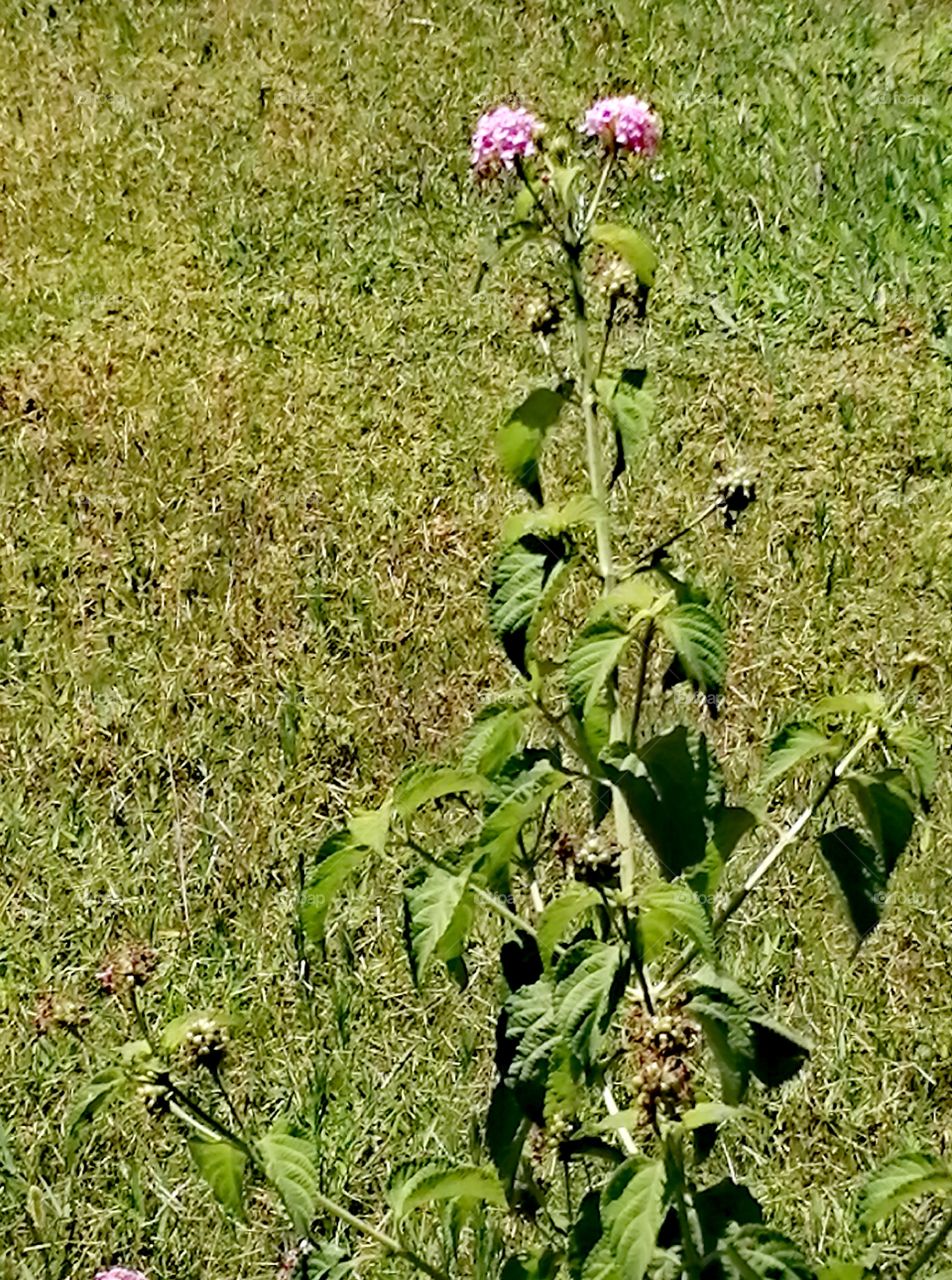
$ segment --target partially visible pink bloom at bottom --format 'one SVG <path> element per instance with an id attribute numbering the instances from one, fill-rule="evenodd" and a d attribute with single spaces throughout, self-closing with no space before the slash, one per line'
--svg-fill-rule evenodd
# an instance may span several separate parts
<path id="1" fill-rule="evenodd" d="M 140 1271 L 120 1267 L 116 1267 L 105 1271 L 98 1272 L 95 1277 L 95 1280 L 148 1280 Z"/>

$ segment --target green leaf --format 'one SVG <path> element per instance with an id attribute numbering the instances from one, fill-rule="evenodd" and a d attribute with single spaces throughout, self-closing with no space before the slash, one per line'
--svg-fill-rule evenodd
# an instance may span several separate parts
<path id="1" fill-rule="evenodd" d="M 847 780 L 861 811 L 888 878 L 910 839 L 914 823 L 916 802 L 905 777 L 899 770 L 887 770 L 874 775 L 850 774 Z"/>
<path id="2" fill-rule="evenodd" d="M 70 1114 L 68 1129 L 70 1136 L 74 1136 L 79 1129 L 127 1089 L 127 1075 L 120 1067 L 108 1067 L 96 1074 L 81 1090 Z"/>
<path id="3" fill-rule="evenodd" d="M 827 696 L 819 700 L 810 710 L 811 715 L 820 718 L 847 715 L 857 715 L 876 720 L 882 715 L 885 705 L 882 695 L 876 691 L 859 692 Z"/>
<path id="4" fill-rule="evenodd" d="M 938 755 L 933 740 L 921 727 L 907 721 L 892 730 L 889 735 L 889 740 L 893 747 L 907 758 L 911 767 L 919 796 L 923 802 L 927 802 L 933 797 L 938 769 Z"/>
<path id="5" fill-rule="evenodd" d="M 538 813 L 545 801 L 566 783 L 567 777 L 547 759 L 536 760 L 531 768 L 519 775 L 503 799 L 486 817 L 478 842 L 479 859 L 477 866 L 492 886 L 503 887 L 508 883 L 508 864 L 523 826 Z"/>
<path id="6" fill-rule="evenodd" d="M 314 1163 L 312 1143 L 279 1130 L 273 1130 L 258 1140 L 257 1145 L 265 1175 L 277 1191 L 287 1210 L 296 1231 L 303 1235 L 308 1233 L 315 1214 L 320 1185 L 318 1174 Z"/>
<path id="7" fill-rule="evenodd" d="M 719 796 L 712 794 L 720 788 L 712 774 L 712 761 L 704 734 L 690 734 L 684 726 L 677 727 L 648 741 L 619 767 L 603 761 L 611 780 L 620 788 L 632 815 L 656 854 L 661 872 L 668 879 L 673 879 L 704 859 L 714 817 L 720 808 Z"/>
<path id="8" fill-rule="evenodd" d="M 600 899 L 597 890 L 577 882 L 571 882 L 560 896 L 548 903 L 539 917 L 536 927 L 536 938 L 544 964 L 549 965 L 556 947 L 564 935 L 566 930 L 579 916 L 599 903 Z"/>
<path id="9" fill-rule="evenodd" d="M 189 1151 L 199 1172 L 208 1184 L 216 1198 L 229 1214 L 241 1220 L 245 1219 L 243 1187 L 244 1172 L 247 1158 L 245 1153 L 228 1141 L 208 1141 L 193 1137 L 188 1140 Z"/>
<path id="10" fill-rule="evenodd" d="M 445 961 L 459 957 L 472 917 L 472 907 L 467 895 L 470 870 L 455 875 L 441 869 L 432 869 L 421 882 L 407 891 L 406 898 L 411 956 L 414 979 L 419 984 L 434 954 Z"/>
<path id="11" fill-rule="evenodd" d="M 615 432 L 618 453 L 611 481 L 616 480 L 626 467 L 632 467 L 644 449 L 655 408 L 654 400 L 646 385 L 647 373 L 644 368 L 634 369 L 624 369 L 619 379 L 601 378 L 595 382 L 599 402 L 607 412 Z"/>
<path id="12" fill-rule="evenodd" d="M 559 1033 L 570 1043 L 575 1060 L 583 1066 L 588 1066 L 596 1059 L 602 1038 L 623 991 L 627 975 L 627 966 L 622 964 L 620 951 L 617 946 L 595 941 L 584 941 L 572 946 L 561 958 L 558 965 L 554 1009 Z"/>
<path id="13" fill-rule="evenodd" d="M 506 1200 L 504 1189 L 494 1170 L 471 1165 L 443 1166 L 431 1164 L 413 1174 L 392 1191 L 390 1197 L 396 1219 L 401 1220 L 416 1208 L 428 1204 L 449 1200 L 480 1201 L 501 1207 L 505 1206 Z"/>
<path id="14" fill-rule="evenodd" d="M 613 1174 L 602 1195 L 601 1212 L 604 1236 L 608 1240 L 611 1257 L 620 1276 L 627 1280 L 643 1280 L 655 1249 L 657 1239 L 665 1214 L 665 1190 L 666 1176 L 664 1162 L 660 1160 L 652 1161 L 636 1156 L 627 1161 Z"/>
<path id="15" fill-rule="evenodd" d="M 532 1122 L 524 1111 L 513 1089 L 500 1079 L 493 1089 L 486 1121 L 486 1146 L 500 1179 L 509 1195 L 512 1189 L 521 1159 L 522 1150 Z"/>
<path id="16" fill-rule="evenodd" d="M 392 801 L 395 811 L 405 820 L 427 803 L 451 795 L 484 793 L 487 788 L 486 780 L 476 772 L 450 766 L 420 764 L 412 767 L 403 774 L 394 787 Z"/>
<path id="17" fill-rule="evenodd" d="M 367 848 L 382 856 L 389 833 L 391 816 L 391 803 L 388 799 L 379 808 L 354 814 L 349 821 L 348 828 L 356 845 Z"/>
<path id="18" fill-rule="evenodd" d="M 709 991 L 698 991 L 687 1007 L 702 1027 L 708 1044 L 714 1056 L 720 1077 L 724 1102 L 731 1106 L 739 1105 L 746 1093 L 754 1060 L 754 1040 L 748 1017 L 731 1002 L 719 999 Z"/>
<path id="19" fill-rule="evenodd" d="M 603 693 L 607 682 L 617 666 L 631 638 L 631 632 L 609 618 L 602 618 L 585 626 L 575 639 L 568 653 L 566 673 L 567 690 L 572 703 L 582 717 L 586 716 L 593 704 Z"/>
<path id="20" fill-rule="evenodd" d="M 742 1111 L 738 1107 L 728 1105 L 722 1102 L 708 1101 L 696 1104 L 681 1116 L 681 1122 L 686 1130 L 690 1132 L 709 1125 L 717 1125 L 741 1115 Z"/>
<path id="21" fill-rule="evenodd" d="M 369 848 L 359 843 L 350 830 L 341 830 L 328 837 L 319 850 L 316 863 L 309 874 L 300 898 L 300 920 L 306 935 L 314 943 L 322 942 L 327 914 L 334 898 L 347 880 L 365 861 L 370 852 Z"/>
<path id="22" fill-rule="evenodd" d="M 861 1193 L 858 1204 L 858 1216 L 861 1223 L 868 1226 L 893 1213 L 906 1202 L 927 1194 L 945 1194 L 952 1190 L 952 1169 L 936 1157 L 920 1152 L 909 1152 L 887 1162 L 868 1180 Z"/>
<path id="23" fill-rule="evenodd" d="M 504 1004 L 504 1047 L 508 1063 L 497 1061 L 506 1083 L 512 1090 L 524 1112 L 541 1125 L 544 1121 L 544 1102 L 550 1059 L 560 1036 L 556 1021 L 553 986 L 544 979 L 513 991 Z"/>
<path id="24" fill-rule="evenodd" d="M 739 1228 L 721 1242 L 720 1252 L 726 1266 L 727 1275 L 738 1280 L 815 1280 L 815 1273 L 797 1245 L 776 1231 L 760 1225 L 746 1225 Z"/>
<path id="25" fill-rule="evenodd" d="M 817 1280 L 863 1280 L 867 1276 L 871 1274 L 863 1264 L 840 1261 L 835 1261 L 821 1268 L 817 1274 Z M 932 1280 L 939 1280 L 935 1276 Z"/>
<path id="26" fill-rule="evenodd" d="M 727 654 L 723 626 L 708 609 L 701 604 L 687 603 L 675 606 L 661 618 L 659 626 L 677 654 L 686 675 L 704 691 L 716 691 L 722 687 L 726 671 Z"/>
<path id="27" fill-rule="evenodd" d="M 686 884 L 661 881 L 643 890 L 638 897 L 637 929 L 644 959 L 649 962 L 656 958 L 672 936 L 679 936 L 694 944 L 702 956 L 709 959 L 713 956 L 714 944 L 709 917 L 695 893 Z"/>
<path id="28" fill-rule="evenodd" d="M 496 436 L 496 451 L 507 475 L 532 495 L 541 506 L 543 499 L 539 474 L 539 462 L 546 434 L 558 419 L 565 403 L 564 396 L 545 387 L 533 390 L 498 430 Z"/>
<path id="29" fill-rule="evenodd" d="M 508 517 L 503 525 L 502 536 L 504 544 L 514 542 L 529 534 L 548 536 L 563 534 L 580 527 L 593 526 L 604 508 L 591 494 L 578 494 L 561 504 L 547 504 L 541 508 L 518 512 Z"/>
<path id="30" fill-rule="evenodd" d="M 589 234 L 592 242 L 599 244 L 620 256 L 642 284 L 649 288 L 653 286 L 658 262 L 658 257 L 655 251 L 645 239 L 632 228 L 621 224 L 601 223 L 592 226 Z"/>
<path id="31" fill-rule="evenodd" d="M 564 1122 L 575 1116 L 578 1109 L 581 1091 L 575 1077 L 570 1047 L 561 1040 L 553 1049 L 546 1080 L 546 1089 L 543 1110 L 545 1123 L 548 1128 L 556 1120 Z"/>
<path id="32" fill-rule="evenodd" d="M 595 606 L 595 613 L 602 613 L 619 609 L 633 610 L 640 616 L 629 623 L 633 626 L 642 618 L 657 612 L 672 598 L 671 593 L 660 593 L 652 578 L 646 574 L 636 574 L 620 582 L 609 592 L 600 597 Z"/>
<path id="33" fill-rule="evenodd" d="M 547 589 L 557 581 L 569 555 L 569 545 L 563 537 L 544 538 L 528 535 L 507 548 L 496 564 L 490 588 L 489 603 L 490 624 L 510 660 L 524 676 L 528 677 L 527 646 L 531 627 L 548 596 Z"/>
<path id="34" fill-rule="evenodd" d="M 785 727 L 772 742 L 767 763 L 762 775 L 762 784 L 769 787 L 791 769 L 811 759 L 838 754 L 844 743 L 839 735 L 829 736 L 810 724 L 792 724 Z"/>
<path id="35" fill-rule="evenodd" d="M 528 709 L 523 706 L 501 703 L 485 707 L 478 714 L 463 739 L 461 758 L 462 768 L 466 771 L 480 774 L 488 778 L 494 777 L 513 753 L 517 751 L 522 740 Z"/>

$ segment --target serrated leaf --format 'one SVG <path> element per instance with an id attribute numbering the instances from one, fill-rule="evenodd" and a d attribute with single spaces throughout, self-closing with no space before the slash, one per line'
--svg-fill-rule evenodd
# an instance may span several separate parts
<path id="1" fill-rule="evenodd" d="M 599 223 L 592 226 L 589 233 L 591 241 L 604 247 L 617 254 L 635 274 L 640 282 L 648 288 L 653 287 L 659 256 L 642 235 L 629 226 L 611 223 Z"/>
<path id="2" fill-rule="evenodd" d="M 754 1062 L 754 1041 L 748 1017 L 732 1003 L 717 998 L 708 991 L 700 991 L 692 999 L 687 1008 L 701 1025 L 707 1042 L 714 1056 L 720 1078 L 724 1103 L 734 1107 L 741 1102 L 746 1092 Z"/>
<path id="3" fill-rule="evenodd" d="M 915 818 L 915 800 L 905 776 L 899 770 L 887 770 L 874 775 L 850 774 L 847 780 L 857 802 L 870 833 L 873 844 L 881 858 L 888 879 L 911 836 Z"/>
<path id="4" fill-rule="evenodd" d="M 528 713 L 526 707 L 503 703 L 487 706 L 479 712 L 463 739 L 461 754 L 461 765 L 464 770 L 492 778 L 519 747 L 523 737 L 525 722 Z"/>
<path id="5" fill-rule="evenodd" d="M 81 1089 L 71 1112 L 68 1127 L 69 1134 L 73 1137 L 80 1127 L 87 1122 L 124 1092 L 127 1085 L 126 1073 L 120 1067 L 108 1067 L 98 1073 Z"/>
<path id="6" fill-rule="evenodd" d="M 812 759 L 838 753 L 843 745 L 841 737 L 828 735 L 810 724 L 791 724 L 782 729 L 771 745 L 770 752 L 761 780 L 765 787 L 771 785 L 793 768 Z"/>
<path id="7" fill-rule="evenodd" d="M 909 1152 L 887 1162 L 868 1180 L 861 1193 L 858 1204 L 858 1214 L 861 1224 L 868 1226 L 891 1214 L 908 1201 L 929 1194 L 945 1194 L 952 1191 L 952 1169 L 938 1158 L 921 1152 Z"/>
<path id="8" fill-rule="evenodd" d="M 911 767 L 920 799 L 927 803 L 933 796 L 938 769 L 938 756 L 933 739 L 921 728 L 908 720 L 889 732 L 889 740 L 892 746 L 906 757 Z"/>
<path id="9" fill-rule="evenodd" d="M 885 706 L 881 693 L 873 692 L 858 692 L 827 696 L 819 700 L 811 709 L 810 715 L 821 718 L 830 716 L 855 715 L 876 719 L 883 713 Z"/>
<path id="10" fill-rule="evenodd" d="M 579 494 L 560 504 L 546 504 L 540 508 L 516 513 L 506 519 L 503 525 L 502 536 L 504 544 L 514 542 L 528 534 L 547 536 L 559 535 L 581 527 L 594 525 L 602 511 L 602 505 L 590 494 Z"/>
<path id="11" fill-rule="evenodd" d="M 650 740 L 638 749 L 637 756 L 626 759 L 619 767 L 603 761 L 612 782 L 621 790 L 629 810 L 656 854 L 660 870 L 666 879 L 673 879 L 705 858 L 712 821 L 720 808 L 719 790 L 706 739 L 703 734 L 690 734 L 684 726 L 677 727 Z"/>
<path id="12" fill-rule="evenodd" d="M 493 1090 L 486 1120 L 486 1146 L 501 1181 L 508 1195 L 512 1189 L 521 1159 L 522 1150 L 532 1122 L 521 1106 L 514 1090 L 502 1080 L 498 1080 Z"/>
<path id="13" fill-rule="evenodd" d="M 556 947 L 563 937 L 567 928 L 582 914 L 599 903 L 600 899 L 597 890 L 577 882 L 571 882 L 561 895 L 546 905 L 536 924 L 536 938 L 544 964 L 549 965 Z"/>
<path id="14" fill-rule="evenodd" d="M 820 1268 L 817 1274 L 817 1280 L 863 1280 L 869 1273 L 863 1264 L 837 1261 Z M 931 1280 L 941 1280 L 937 1276 Z"/>
<path id="15" fill-rule="evenodd" d="M 445 1166 L 429 1165 L 409 1177 L 392 1191 L 390 1197 L 396 1220 L 401 1220 L 415 1209 L 425 1205 L 448 1200 L 478 1201 L 502 1207 L 506 1202 L 504 1189 L 494 1170 L 472 1165 Z"/>
<path id="16" fill-rule="evenodd" d="M 546 1080 L 546 1088 L 543 1112 L 546 1127 L 551 1126 L 553 1122 L 564 1122 L 575 1116 L 578 1108 L 580 1090 L 573 1070 L 572 1055 L 567 1043 L 560 1041 L 553 1049 Z"/>
<path id="17" fill-rule="evenodd" d="M 658 956 L 672 936 L 678 936 L 692 942 L 702 956 L 709 959 L 713 956 L 714 944 L 709 917 L 698 897 L 687 885 L 662 881 L 648 887 L 638 895 L 637 931 L 644 959 L 649 962 Z"/>
<path id="18" fill-rule="evenodd" d="M 567 656 L 566 681 L 570 700 L 582 718 L 587 715 L 593 704 L 604 692 L 607 683 L 631 639 L 631 632 L 609 618 L 602 618 L 586 626 L 575 638 Z"/>
<path id="19" fill-rule="evenodd" d="M 659 626 L 674 649 L 686 675 L 703 690 L 716 692 L 722 687 L 726 671 L 727 653 L 723 626 L 705 606 L 694 603 L 684 603 L 676 606 L 660 618 Z"/>
<path id="20" fill-rule="evenodd" d="M 547 759 L 541 759 L 517 778 L 500 803 L 487 815 L 478 839 L 478 867 L 491 886 L 504 888 L 508 882 L 508 863 L 516 845 L 518 835 L 526 823 L 538 813 L 545 801 L 566 783 L 567 777 Z"/>
<path id="21" fill-rule="evenodd" d="M 569 543 L 562 537 L 541 538 L 535 535 L 527 535 L 506 549 L 495 565 L 489 595 L 489 614 L 491 626 L 510 660 L 524 676 L 528 677 L 527 646 L 531 629 L 546 600 L 549 588 L 557 579 L 569 555 Z"/>
<path id="22" fill-rule="evenodd" d="M 533 390 L 497 430 L 495 443 L 498 457 L 508 475 L 541 505 L 543 501 L 539 472 L 539 463 L 546 434 L 557 421 L 565 404 L 564 396 L 546 387 Z"/>
<path id="23" fill-rule="evenodd" d="M 481 794 L 487 790 L 486 780 L 477 773 L 464 768 L 427 764 L 419 764 L 404 772 L 394 787 L 392 801 L 394 810 L 405 820 L 427 803 L 450 795 Z"/>
<path id="24" fill-rule="evenodd" d="M 720 1251 L 728 1276 L 741 1280 L 815 1280 L 815 1273 L 797 1245 L 776 1231 L 760 1225 L 744 1225 L 720 1243 Z"/>
<path id="25" fill-rule="evenodd" d="M 247 1159 L 246 1154 L 230 1142 L 213 1142 L 193 1137 L 188 1139 L 188 1148 L 198 1171 L 208 1184 L 216 1198 L 229 1214 L 241 1220 L 245 1219 L 243 1184 L 244 1173 Z"/>
<path id="26" fill-rule="evenodd" d="M 314 943 L 322 942 L 327 914 L 334 899 L 349 877 L 363 865 L 371 852 L 368 847 L 359 843 L 350 830 L 341 830 L 331 835 L 322 845 L 302 891 L 299 908 L 301 923 L 307 937 Z"/>
<path id="27" fill-rule="evenodd" d="M 544 1123 L 544 1100 L 550 1059 L 559 1036 L 555 1012 L 553 987 L 548 980 L 543 979 L 512 992 L 505 1002 L 500 1022 L 502 1029 L 497 1046 L 497 1067 L 525 1113 L 539 1124 Z"/>
<path id="28" fill-rule="evenodd" d="M 308 1233 L 315 1214 L 320 1183 L 313 1157 L 313 1146 L 311 1142 L 293 1136 L 285 1132 L 273 1130 L 259 1139 L 257 1145 L 265 1175 L 278 1193 L 287 1210 L 296 1231 L 303 1235 Z"/>
<path id="29" fill-rule="evenodd" d="M 725 1178 L 694 1195 L 694 1206 L 700 1228 L 704 1253 L 714 1255 L 719 1242 L 739 1225 L 755 1225 L 763 1223 L 763 1209 L 748 1189 L 729 1178 Z"/>
<path id="30" fill-rule="evenodd" d="M 467 897 L 469 870 L 457 875 L 435 867 L 428 872 L 422 882 L 408 890 L 406 896 L 411 957 L 415 982 L 421 981 L 434 954 L 445 961 L 459 955 L 471 920 L 472 912 Z"/>
<path id="31" fill-rule="evenodd" d="M 594 941 L 584 941 L 570 948 L 560 959 L 557 969 L 557 982 L 554 1005 L 556 1021 L 559 1033 L 571 1046 L 575 1060 L 583 1066 L 589 1066 L 596 1059 L 603 1035 L 624 989 L 627 970 L 621 963 L 621 954 L 618 946 Z"/>
<path id="32" fill-rule="evenodd" d="M 627 1161 L 616 1170 L 603 1192 L 601 1203 L 601 1215 L 603 1226 L 603 1239 L 607 1238 L 611 1257 L 620 1276 L 627 1280 L 643 1280 L 655 1249 L 658 1234 L 665 1215 L 665 1193 L 666 1175 L 664 1161 L 652 1161 L 636 1156 Z"/>

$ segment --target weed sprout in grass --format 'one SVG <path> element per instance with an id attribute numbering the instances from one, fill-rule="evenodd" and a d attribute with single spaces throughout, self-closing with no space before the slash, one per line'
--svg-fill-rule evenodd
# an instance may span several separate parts
<path id="1" fill-rule="evenodd" d="M 509 259 L 538 274 L 545 300 L 528 321 L 553 374 L 500 416 L 494 440 L 499 463 L 526 501 L 505 523 L 488 590 L 488 620 L 513 670 L 509 684 L 477 714 L 454 759 L 409 767 L 381 804 L 328 835 L 307 874 L 300 902 L 300 937 L 320 949 L 337 892 L 376 861 L 401 877 L 408 961 L 418 985 L 439 964 L 465 990 L 470 950 L 493 939 L 501 994 L 495 1037 L 495 1073 L 476 1153 L 399 1170 L 389 1187 L 387 1229 L 325 1193 L 317 1152 L 321 1136 L 299 1115 L 265 1119 L 236 1104 L 227 1086 L 227 1021 L 205 1010 L 157 1027 L 143 1008 L 144 959 L 126 956 L 109 967 L 109 986 L 130 1005 L 138 1035 L 119 1063 L 96 1076 L 77 1109 L 77 1126 L 133 1086 L 185 1132 L 195 1166 L 228 1213 L 244 1218 L 249 1180 L 269 1183 L 296 1233 L 328 1257 L 315 1220 L 333 1218 L 426 1276 L 513 1280 L 863 1276 L 866 1265 L 814 1259 L 769 1224 L 769 1213 L 740 1178 L 711 1172 L 724 1133 L 801 1070 L 811 1051 L 809 1037 L 776 1019 L 727 965 L 721 944 L 737 912 L 815 820 L 820 824 L 819 848 L 860 945 L 877 927 L 889 881 L 933 788 L 935 750 L 906 709 L 911 679 L 891 698 L 861 691 L 824 699 L 775 740 L 761 780 L 768 791 L 809 761 L 823 765 L 823 779 L 785 828 L 766 819 L 765 807 L 729 798 L 708 730 L 727 676 L 728 644 L 720 612 L 682 556 L 693 530 L 717 518 L 732 530 L 756 496 L 753 478 L 739 474 L 717 483 L 699 512 L 663 511 L 670 532 L 654 547 L 629 547 L 620 515 L 623 480 L 647 503 L 653 486 L 642 465 L 654 413 L 649 371 L 615 356 L 620 308 L 644 317 L 659 260 L 644 232 L 603 212 L 660 146 L 661 123 L 646 102 L 630 95 L 598 99 L 569 135 L 554 135 L 524 106 L 499 105 L 481 117 L 471 138 L 474 175 L 513 186 L 512 219 L 496 234 L 481 274 Z M 869 1223 L 921 1191 L 946 1191 L 952 1178 L 937 1162 L 915 1155 L 868 1187 L 861 1213 Z M 945 1224 L 909 1263 L 908 1276 L 925 1266 L 951 1228 Z M 743 841 L 755 844 L 755 857 L 738 870 Z M 674 703 L 665 694 L 678 686 L 697 696 Z"/>

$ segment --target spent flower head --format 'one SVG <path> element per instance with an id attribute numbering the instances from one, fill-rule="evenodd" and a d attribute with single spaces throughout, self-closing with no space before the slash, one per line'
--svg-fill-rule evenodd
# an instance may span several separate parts
<path id="1" fill-rule="evenodd" d="M 121 994 L 131 988 L 145 985 L 155 968 L 156 958 L 154 950 L 146 944 L 132 943 L 125 946 L 108 958 L 102 970 L 96 974 L 102 990 L 107 994 Z"/>
<path id="2" fill-rule="evenodd" d="M 477 176 L 487 178 L 496 177 L 504 170 L 513 170 L 517 159 L 533 155 L 536 149 L 535 142 L 544 129 L 541 121 L 525 108 L 500 105 L 485 113 L 479 118 L 471 140 L 471 164 Z"/>
<path id="3" fill-rule="evenodd" d="M 589 135 L 598 138 L 610 151 L 623 150 L 652 157 L 657 150 L 661 132 L 660 121 L 647 103 L 633 95 L 607 97 L 597 100 L 586 113 L 583 131 Z"/>

